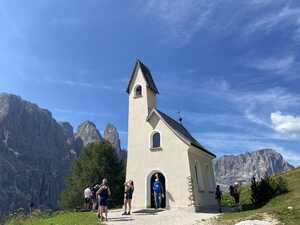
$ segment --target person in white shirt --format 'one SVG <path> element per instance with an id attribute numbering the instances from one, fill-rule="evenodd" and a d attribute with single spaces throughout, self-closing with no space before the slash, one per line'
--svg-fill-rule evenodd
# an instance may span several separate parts
<path id="1" fill-rule="evenodd" d="M 86 209 L 90 209 L 91 201 L 92 193 L 90 187 L 87 187 L 84 191 L 84 208 Z"/>

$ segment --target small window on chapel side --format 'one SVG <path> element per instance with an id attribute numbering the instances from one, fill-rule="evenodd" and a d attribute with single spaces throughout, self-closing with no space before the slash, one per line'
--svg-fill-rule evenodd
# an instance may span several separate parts
<path id="1" fill-rule="evenodd" d="M 133 97 L 141 97 L 142 95 L 142 86 L 141 85 L 137 85 L 135 88 L 135 96 Z"/>
<path id="2" fill-rule="evenodd" d="M 151 140 L 152 144 L 152 146 L 150 147 L 155 148 L 160 148 L 161 146 L 161 137 L 159 132 L 155 132 L 152 136 L 152 142 Z"/>

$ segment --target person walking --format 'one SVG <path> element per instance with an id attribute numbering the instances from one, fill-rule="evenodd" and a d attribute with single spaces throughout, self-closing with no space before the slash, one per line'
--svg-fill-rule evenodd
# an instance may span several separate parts
<path id="1" fill-rule="evenodd" d="M 240 199 L 240 186 L 238 182 L 235 182 L 233 188 L 233 196 L 234 198 L 237 211 L 240 211 L 241 210 Z"/>
<path id="2" fill-rule="evenodd" d="M 109 196 L 111 196 L 110 188 L 109 188 L 107 179 L 105 178 L 104 178 L 100 187 L 96 194 L 98 198 L 98 205 L 99 203 L 98 212 L 98 218 L 102 220 L 100 221 L 104 221 L 104 220 L 108 221 L 108 200 Z M 104 218 L 103 214 L 104 212 L 105 216 Z"/>
<path id="3" fill-rule="evenodd" d="M 217 185 L 216 189 L 215 196 L 216 199 L 218 204 L 219 212 L 222 212 L 221 202 L 222 198 L 222 193 L 220 189 L 220 185 Z"/>
<path id="4" fill-rule="evenodd" d="M 92 194 L 90 187 L 88 187 L 84 189 L 84 208 L 86 209 L 90 209 L 91 198 Z"/>
<path id="5" fill-rule="evenodd" d="M 162 198 L 164 198 L 163 192 L 164 193 L 163 187 L 160 181 L 159 180 L 158 176 L 157 176 L 154 183 L 153 182 L 153 187 L 152 187 L 154 195 L 155 209 L 157 209 L 161 208 L 161 202 Z"/>
<path id="6" fill-rule="evenodd" d="M 125 183 L 124 203 L 124 213 L 121 215 L 130 215 L 131 213 L 131 206 L 132 200 L 134 189 L 134 182 L 131 180 Z M 128 208 L 128 213 L 127 210 L 127 206 Z"/>

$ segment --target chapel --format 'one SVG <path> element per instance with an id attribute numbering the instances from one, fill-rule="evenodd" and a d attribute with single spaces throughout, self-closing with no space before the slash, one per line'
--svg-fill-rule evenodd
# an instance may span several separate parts
<path id="1" fill-rule="evenodd" d="M 216 206 L 216 202 L 214 193 L 216 188 L 213 166 L 213 160 L 216 156 L 200 144 L 189 132 L 184 126 L 181 120 L 176 120 L 159 110 L 157 103 L 157 97 L 159 92 L 149 68 L 139 60 L 136 61 L 127 89 L 129 100 L 128 125 L 128 150 L 126 174 L 126 180 L 133 180 L 135 189 L 133 200 L 133 206 L 136 208 L 154 208 L 154 202 L 152 185 L 157 175 L 163 186 L 164 196 L 162 203 L 162 208 L 189 207 L 197 211 Z"/>

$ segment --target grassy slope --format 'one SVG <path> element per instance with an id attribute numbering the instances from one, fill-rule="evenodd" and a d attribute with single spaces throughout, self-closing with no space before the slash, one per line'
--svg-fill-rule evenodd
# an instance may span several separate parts
<path id="1" fill-rule="evenodd" d="M 101 225 L 100 221 L 97 218 L 95 213 L 85 212 L 86 213 L 73 212 L 75 213 L 69 212 L 65 213 L 60 213 L 51 217 L 41 216 L 32 217 L 32 219 L 15 219 L 10 221 L 7 225 Z"/>
<path id="2" fill-rule="evenodd" d="M 233 224 L 237 221 L 247 218 L 261 218 L 266 213 L 273 215 L 286 225 L 300 225 L 300 168 L 297 168 L 281 175 L 285 177 L 288 183 L 289 191 L 288 193 L 278 196 L 271 200 L 266 205 L 259 209 L 232 213 L 226 213 L 221 217 L 219 219 L 218 223 L 224 225 Z M 61 213 L 51 217 L 44 217 L 38 216 L 31 219 L 13 220 L 6 225 L 100 225 L 100 222 L 96 218 L 96 213 L 73 213 L 69 212 L 67 213 Z M 248 186 L 242 190 L 241 197 L 242 206 L 246 206 L 251 203 L 250 198 L 250 190 Z M 232 199 L 225 196 L 226 205 L 232 204 Z M 291 206 L 295 209 L 291 210 L 286 209 Z"/>
<path id="3" fill-rule="evenodd" d="M 266 213 L 273 216 L 286 225 L 300 225 L 300 167 L 282 174 L 280 175 L 287 180 L 289 191 L 288 193 L 278 196 L 274 198 L 261 208 L 253 210 L 248 210 L 240 212 L 230 213 L 225 213 L 219 220 L 220 224 L 232 224 L 236 221 L 247 218 L 258 218 L 262 217 Z M 250 198 L 250 189 L 251 188 L 247 187 L 242 190 L 241 197 L 241 202 L 246 209 L 247 205 L 251 203 Z M 231 203 L 231 198 L 225 196 L 225 201 L 227 205 Z M 289 205 L 293 207 L 293 210 L 288 210 Z"/>

